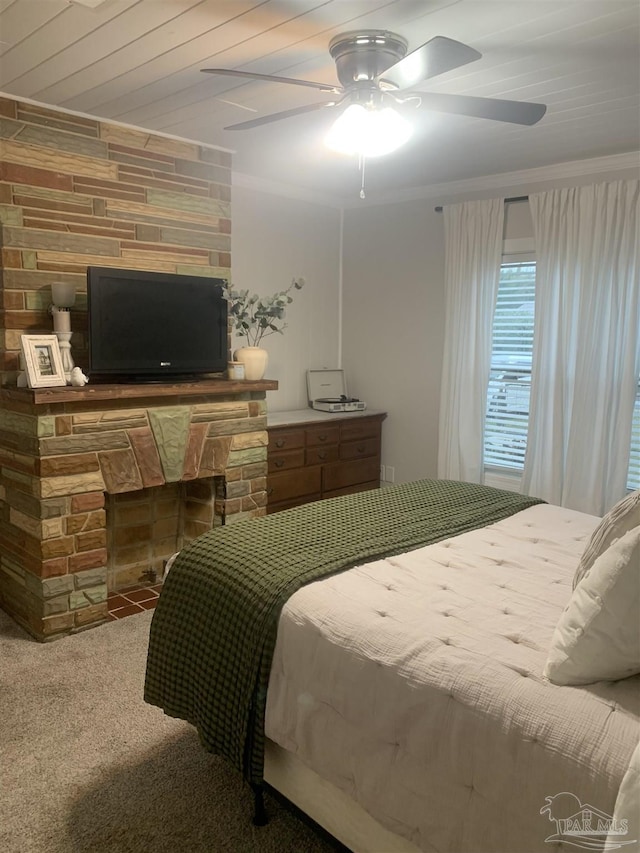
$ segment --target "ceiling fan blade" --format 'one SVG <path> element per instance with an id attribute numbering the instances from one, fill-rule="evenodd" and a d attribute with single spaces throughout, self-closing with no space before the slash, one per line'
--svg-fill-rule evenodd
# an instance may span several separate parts
<path id="1" fill-rule="evenodd" d="M 481 58 L 482 54 L 465 44 L 442 36 L 437 36 L 410 53 L 378 75 L 377 80 L 381 84 L 388 83 L 400 89 L 405 89 L 415 85 L 423 80 L 429 79 Z"/>
<path id="2" fill-rule="evenodd" d="M 204 68 L 200 70 L 205 73 L 215 74 L 238 77 L 247 79 L 260 80 L 298 85 L 316 89 L 329 93 L 339 93 L 343 91 L 341 87 L 334 86 L 293 78 L 229 69 L 213 68 Z"/>
<path id="3" fill-rule="evenodd" d="M 536 124 L 544 115 L 547 109 L 544 104 L 441 93 L 415 93 L 420 95 L 422 106 L 435 111 L 469 116 L 517 124 L 528 125 Z"/>
<path id="4" fill-rule="evenodd" d="M 336 100 L 322 103 L 309 105 L 295 108 L 275 113 L 227 126 L 223 130 L 240 130 L 249 129 L 280 120 L 333 106 L 337 104 Z"/>

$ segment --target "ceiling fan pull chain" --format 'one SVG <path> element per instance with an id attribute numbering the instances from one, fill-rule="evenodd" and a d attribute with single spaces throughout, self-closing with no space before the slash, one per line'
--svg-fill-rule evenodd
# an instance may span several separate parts
<path id="1" fill-rule="evenodd" d="M 366 199 L 365 188 L 365 156 L 361 154 L 359 156 L 359 167 L 361 175 L 361 189 L 359 194 L 361 199 Z"/>

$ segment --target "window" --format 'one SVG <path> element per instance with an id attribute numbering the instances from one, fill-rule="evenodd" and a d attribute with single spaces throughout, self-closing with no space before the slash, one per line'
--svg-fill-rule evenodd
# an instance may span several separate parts
<path id="1" fill-rule="evenodd" d="M 493 342 L 490 378 L 488 386 L 484 441 L 484 463 L 487 468 L 523 470 L 528 432 L 534 318 L 536 265 L 532 255 L 511 255 L 503 258 L 496 306 L 493 323 Z M 640 489 L 640 384 L 639 380 L 634 409 L 627 488 L 631 490 Z"/>
<path id="2" fill-rule="evenodd" d="M 527 442 L 534 320 L 535 290 L 535 263 L 530 256 L 505 256 L 502 263 L 497 301 L 493 324 L 493 343 L 490 379 L 488 387 L 484 442 L 484 462 L 486 466 L 522 470 Z"/>

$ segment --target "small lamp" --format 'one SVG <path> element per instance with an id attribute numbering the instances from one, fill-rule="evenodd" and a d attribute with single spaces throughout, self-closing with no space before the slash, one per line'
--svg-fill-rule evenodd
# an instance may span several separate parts
<path id="1" fill-rule="evenodd" d="M 72 335 L 70 324 L 70 309 L 75 303 L 75 285 L 65 282 L 51 283 L 52 303 L 50 310 L 53 320 L 53 330 L 58 339 L 61 354 L 61 358 L 67 384 L 70 384 L 70 375 L 75 365 L 71 355 L 70 339 Z"/>

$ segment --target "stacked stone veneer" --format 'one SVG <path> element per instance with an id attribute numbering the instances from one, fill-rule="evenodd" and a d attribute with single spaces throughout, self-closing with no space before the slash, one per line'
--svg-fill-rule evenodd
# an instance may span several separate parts
<path id="1" fill-rule="evenodd" d="M 224 151 L 0 97 L 0 236 L 1 258 L 0 376 L 2 385 L 14 385 L 19 368 L 20 334 L 52 333 L 50 283 L 62 280 L 76 285 L 78 297 L 71 315 L 73 357 L 80 366 L 87 368 L 86 268 L 92 265 L 228 277 L 230 272 L 231 196 L 231 155 Z"/>
<path id="2" fill-rule="evenodd" d="M 168 402 L 35 405 L 33 395 L 10 399 L 3 396 L 0 414 L 0 604 L 40 640 L 61 635 L 105 619 L 107 590 L 137 578 L 141 566 L 156 563 L 176 545 L 215 524 L 263 511 L 265 466 L 264 395 Z M 73 358 L 87 369 L 86 269 L 90 265 L 229 277 L 231 262 L 231 156 L 229 152 L 9 98 L 0 98 L 0 385 L 14 388 L 19 370 L 20 335 L 51 333 L 51 282 L 65 281 L 76 285 L 77 299 L 71 314 Z"/>
<path id="3" fill-rule="evenodd" d="M 33 392 L 4 391 L 0 415 L 0 605 L 39 639 L 50 639 L 103 621 L 107 616 L 106 594 L 128 562 L 117 564 L 118 546 L 152 548 L 165 539 L 165 554 L 175 540 L 179 546 L 215 525 L 266 513 L 266 408 L 264 391 L 248 391 L 240 394 L 129 401 L 65 402 L 40 405 L 29 401 Z M 160 501 L 181 497 L 181 511 L 135 524 L 135 510 L 127 516 L 126 508 L 145 505 L 148 495 L 166 484 L 177 484 Z M 109 525 L 106 507 L 114 496 L 129 496 L 130 500 L 112 506 L 113 520 Z M 142 553 L 132 557 L 135 572 L 140 573 Z M 160 536 L 156 523 L 166 522 Z M 179 518 L 180 530 L 169 529 Z M 124 510 L 121 525 L 113 523 Z M 155 558 L 163 556 L 162 545 Z"/>

